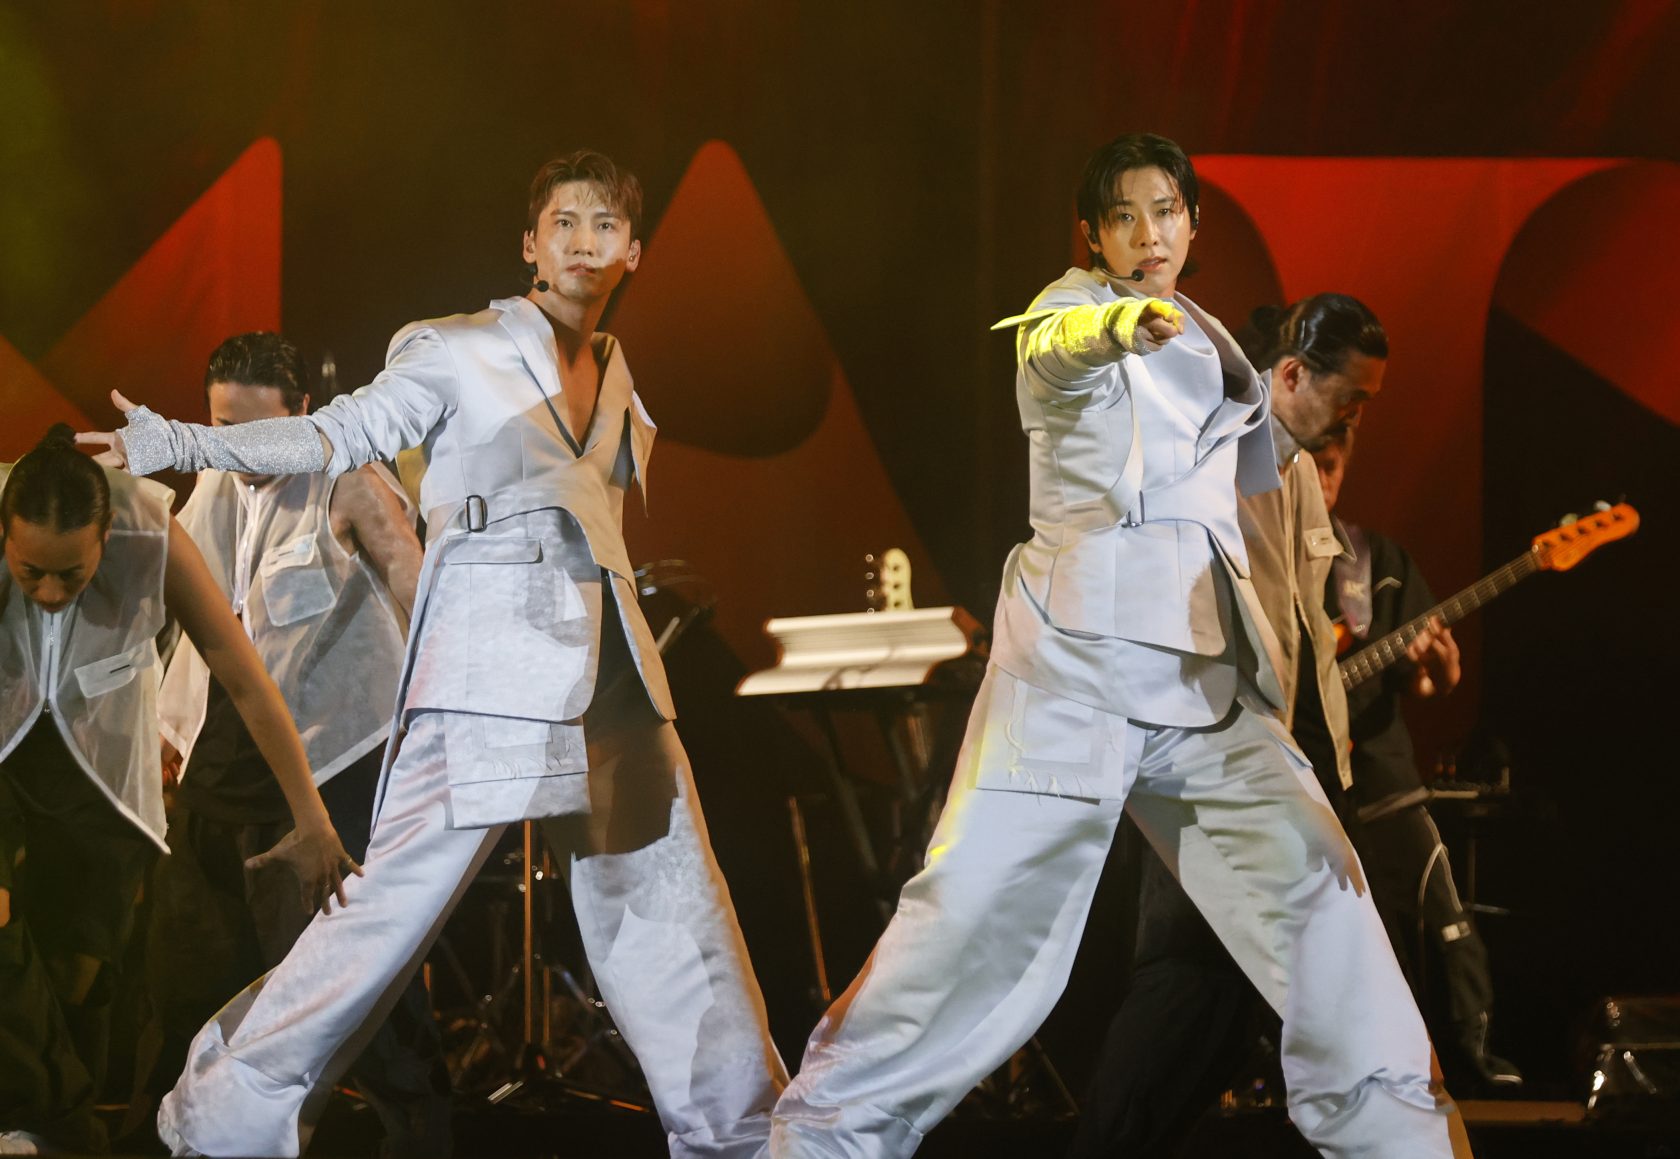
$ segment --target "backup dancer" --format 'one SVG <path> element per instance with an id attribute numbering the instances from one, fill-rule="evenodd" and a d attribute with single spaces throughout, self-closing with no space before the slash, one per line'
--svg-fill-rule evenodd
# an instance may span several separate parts
<path id="1" fill-rule="evenodd" d="M 86 1152 L 105 1150 L 104 1128 L 92 1112 L 103 1075 L 114 978 L 146 872 L 164 844 L 165 825 L 156 706 L 159 677 L 155 639 L 171 619 L 178 622 L 228 696 L 282 790 L 294 827 L 274 849 L 251 858 L 253 868 L 288 866 L 311 909 L 345 900 L 339 875 L 354 870 L 310 778 L 308 761 L 282 699 L 191 541 L 170 515 L 171 493 L 160 485 L 103 468 L 75 449 L 70 428 L 61 425 L 15 464 L 0 464 L 0 523 L 7 569 L 0 576 L 0 1154 L 30 1154 L 45 1148 Z"/>

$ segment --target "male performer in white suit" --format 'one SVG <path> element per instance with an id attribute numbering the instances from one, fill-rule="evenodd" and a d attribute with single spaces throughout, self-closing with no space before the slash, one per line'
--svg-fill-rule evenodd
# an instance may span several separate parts
<path id="1" fill-rule="evenodd" d="M 641 1062 L 675 1156 L 751 1156 L 762 1148 L 785 1073 L 768 1035 L 761 997 L 708 841 L 656 646 L 639 612 L 621 527 L 623 496 L 633 480 L 644 484 L 654 427 L 641 407 L 617 342 L 594 329 L 616 284 L 639 263 L 640 185 L 603 155 L 584 151 L 545 166 L 534 179 L 522 254 L 534 277 L 531 292 L 476 313 L 414 324 L 398 332 L 375 382 L 309 415 L 213 429 L 170 422 L 142 408 L 130 409 L 122 439 L 93 434 L 136 472 L 212 467 L 258 474 L 346 470 L 420 446 L 429 461 L 421 492 L 429 537 L 399 697 L 404 735 L 392 745 L 364 877 L 346 907 L 311 925 L 281 966 L 234 1001 L 200 1033 L 181 1081 L 160 1109 L 160 1132 L 178 1153 L 296 1155 L 306 1142 L 318 1098 L 376 1025 L 507 821 L 565 815 L 575 823 L 549 829 L 573 844 L 560 850 L 589 962 L 619 1028 Z"/>
<path id="2" fill-rule="evenodd" d="M 1017 320 L 1018 404 L 1029 441 L 1033 538 L 1006 561 L 990 667 L 977 699 L 949 798 L 922 871 L 904 887 L 897 912 L 862 972 L 816 1028 L 799 1073 L 776 1106 L 774 1156 L 906 1156 L 967 1091 L 1030 1037 L 1063 988 L 1101 868 L 1124 804 L 1251 978 L 1284 1018 L 1283 1050 L 1292 1120 L 1327 1156 L 1449 1156 L 1448 1121 L 1430 1087 L 1429 1041 L 1366 890 L 1360 866 L 1307 764 L 1277 716 L 1276 641 L 1252 594 L 1236 498 L 1279 486 L 1264 387 L 1228 333 L 1175 289 L 1196 227 L 1197 185 L 1187 157 L 1167 139 L 1134 134 L 1105 145 L 1088 163 L 1077 202 L 1095 268 L 1068 271 Z"/>

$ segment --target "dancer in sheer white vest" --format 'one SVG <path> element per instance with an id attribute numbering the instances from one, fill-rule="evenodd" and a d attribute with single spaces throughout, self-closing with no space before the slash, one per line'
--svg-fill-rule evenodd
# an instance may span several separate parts
<path id="1" fill-rule="evenodd" d="M 621 527 L 623 497 L 633 480 L 644 483 L 654 427 L 636 397 L 619 344 L 594 330 L 614 287 L 639 261 L 640 186 L 607 158 L 587 151 L 544 166 L 534 182 L 522 252 L 534 278 L 531 292 L 476 313 L 412 324 L 393 338 L 385 369 L 372 383 L 308 416 L 211 429 L 166 421 L 143 408 L 131 409 L 121 439 L 95 435 L 136 472 L 211 467 L 265 474 L 327 470 L 332 475 L 419 446 L 429 460 L 421 491 L 429 537 L 399 700 L 404 733 L 388 762 L 367 864 L 346 908 L 312 924 L 281 966 L 234 1001 L 199 1036 L 185 1074 L 160 1111 L 160 1132 L 178 1153 L 294 1155 L 306 1144 L 317 1101 L 384 1012 L 507 821 L 563 814 L 575 822 L 548 830 L 572 842 L 560 850 L 589 962 L 620 1030 L 640 1060 L 675 1156 L 750 1156 L 762 1148 L 785 1073 L 768 1035 L 761 996 L 709 845 L 655 642 L 640 614 Z"/>
<path id="2" fill-rule="evenodd" d="M 1264 386 L 1224 328 L 1176 291 L 1198 217 L 1195 175 L 1184 153 L 1164 138 L 1135 134 L 1108 144 L 1088 164 L 1078 203 L 1095 266 L 1068 271 L 1017 319 L 1017 400 L 1029 444 L 1032 538 L 1007 559 L 989 670 L 978 695 L 948 801 L 920 873 L 905 886 L 895 915 L 863 970 L 817 1026 L 798 1074 L 776 1106 L 772 1156 L 907 1156 L 968 1090 L 1028 1039 L 1061 993 L 1122 807 L 1127 808 L 1284 1022 L 1282 1050 L 1293 1122 L 1327 1156 L 1448 1156 L 1448 1121 L 1430 1086 L 1430 1044 L 1365 887 L 1359 864 L 1308 766 L 1278 718 L 1277 643 L 1253 595 L 1236 498 L 1279 486 Z"/>
<path id="3" fill-rule="evenodd" d="M 0 1154 L 33 1153 L 40 1148 L 91 1153 L 105 1149 L 105 1131 L 92 1106 L 103 1077 L 113 990 L 110 972 L 121 961 L 145 874 L 166 840 L 157 715 L 158 634 L 173 619 L 204 656 L 280 786 L 293 829 L 275 848 L 252 858 L 252 865 L 286 864 L 308 909 L 343 895 L 339 876 L 353 868 L 310 778 L 305 753 L 280 696 L 188 537 L 170 516 L 171 492 L 158 484 L 101 468 L 75 449 L 70 429 L 61 425 L 15 464 L 0 464 L 0 523 L 6 566 L 0 573 Z"/>

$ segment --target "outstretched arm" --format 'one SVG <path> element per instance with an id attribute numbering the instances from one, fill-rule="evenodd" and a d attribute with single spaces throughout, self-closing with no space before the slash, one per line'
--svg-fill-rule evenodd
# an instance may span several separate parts
<path id="1" fill-rule="evenodd" d="M 1046 402 L 1074 402 L 1107 379 L 1108 368 L 1126 354 L 1152 354 L 1183 331 L 1183 315 L 1174 305 L 1161 299 L 1125 297 L 1112 303 L 1074 305 L 1022 324 L 1017 355 L 1033 395 Z"/>
<path id="2" fill-rule="evenodd" d="M 331 458 L 332 444 L 306 416 L 266 419 L 223 427 L 212 427 L 169 420 L 113 390 L 111 400 L 127 421 L 122 432 L 84 432 L 75 436 L 78 443 L 106 448 L 93 456 L 102 465 L 144 476 L 166 468 L 189 472 L 213 469 L 263 475 L 310 473 L 323 470 Z"/>
<path id="3" fill-rule="evenodd" d="M 362 871 L 344 850 L 314 784 L 303 746 L 281 695 L 213 579 L 199 551 L 179 524 L 170 520 L 164 602 L 203 657 L 212 674 L 222 683 L 286 796 L 295 829 L 272 850 L 251 860 L 251 869 L 275 859 L 291 863 L 307 898 L 314 907 L 330 909 L 332 897 L 345 905 L 344 874 Z"/>
<path id="4" fill-rule="evenodd" d="M 128 420 L 123 432 L 79 433 L 77 442 L 104 448 L 95 458 L 104 465 L 142 475 L 165 469 L 190 472 L 213 468 L 263 476 L 323 471 L 338 475 L 375 460 L 394 458 L 399 451 L 417 445 L 454 408 L 458 387 L 452 361 L 441 336 L 431 326 L 416 326 L 402 332 L 393 342 L 386 368 L 372 383 L 307 416 L 267 419 L 216 428 L 168 420 L 112 391 L 112 400 Z"/>

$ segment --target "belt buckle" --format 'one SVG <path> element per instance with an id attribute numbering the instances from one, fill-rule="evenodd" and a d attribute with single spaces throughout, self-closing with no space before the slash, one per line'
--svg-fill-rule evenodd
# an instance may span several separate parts
<path id="1" fill-rule="evenodd" d="M 482 496 L 475 494 L 467 497 L 465 503 L 465 518 L 467 530 L 472 533 L 481 532 L 487 528 L 487 504 Z"/>

